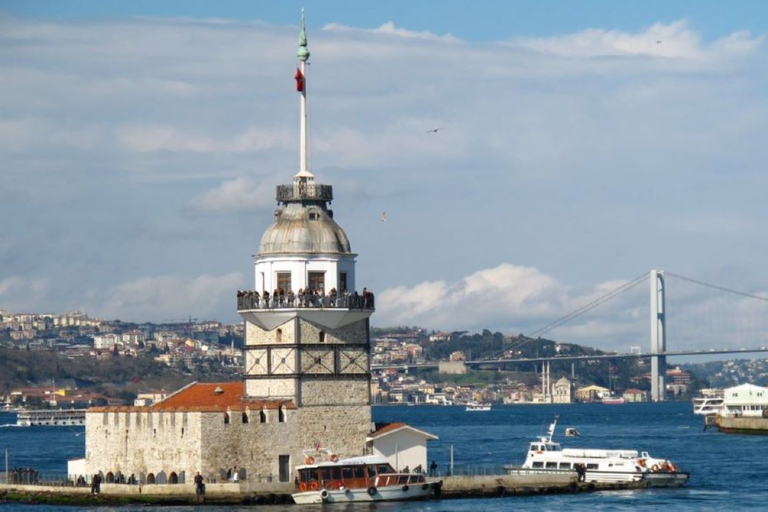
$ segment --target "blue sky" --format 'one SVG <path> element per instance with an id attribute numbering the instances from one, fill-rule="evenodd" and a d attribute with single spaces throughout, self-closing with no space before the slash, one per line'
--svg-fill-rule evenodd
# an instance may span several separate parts
<path id="1" fill-rule="evenodd" d="M 377 292 L 376 326 L 417 325 L 432 329 L 531 332 L 655 267 L 755 294 L 767 294 L 768 280 L 764 270 L 767 180 L 766 6 L 760 2 L 549 2 L 406 2 L 305 2 L 309 27 L 310 167 L 320 182 L 334 185 L 336 217 L 358 254 L 358 285 Z M 300 2 L 0 2 L 0 138 L 4 231 L 0 244 L 0 309 L 18 312 L 86 311 L 98 317 L 159 321 L 188 317 L 236 321 L 235 291 L 253 286 L 252 256 L 273 215 L 275 185 L 289 182 L 298 165 L 298 100 L 293 85 Z M 553 338 L 620 350 L 647 343 L 648 287 L 639 287 L 593 314 L 550 334 Z M 708 319 L 724 310 L 710 297 L 677 288 L 678 303 Z M 712 330 L 689 318 L 683 345 L 698 343 Z M 731 342 L 740 348 L 766 331 L 739 325 Z M 768 316 L 737 301 L 728 315 Z"/>

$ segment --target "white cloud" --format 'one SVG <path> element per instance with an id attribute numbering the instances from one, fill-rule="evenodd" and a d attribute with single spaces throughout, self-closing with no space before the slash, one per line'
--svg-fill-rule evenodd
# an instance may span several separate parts
<path id="1" fill-rule="evenodd" d="M 589 29 L 578 33 L 555 37 L 539 38 L 517 38 L 511 42 L 515 47 L 532 49 L 539 52 L 566 57 L 586 58 L 616 56 L 648 56 L 681 59 L 703 60 L 753 52 L 762 44 L 763 36 L 753 38 L 748 31 L 738 31 L 710 44 L 703 43 L 700 34 L 694 30 L 686 20 L 680 20 L 669 24 L 657 23 L 638 33 L 629 33 L 615 30 Z"/>
<path id="2" fill-rule="evenodd" d="M 265 180 L 254 182 L 252 178 L 240 177 L 223 183 L 218 187 L 208 191 L 198 198 L 194 199 L 191 204 L 192 209 L 200 212 L 217 213 L 256 210 L 275 204 L 275 187 L 272 182 Z"/>
<path id="3" fill-rule="evenodd" d="M 236 309 L 235 301 L 236 291 L 244 281 L 244 276 L 238 272 L 221 275 L 203 275 L 195 277 L 164 276 L 152 277 L 142 277 L 101 290 L 92 290 L 86 307 L 88 312 L 93 316 L 131 321 L 160 321 L 193 316 L 203 319 L 216 318 L 223 304 L 229 305 L 232 310 Z"/>
<path id="4" fill-rule="evenodd" d="M 428 31 L 414 31 L 396 27 L 393 21 L 389 21 L 374 29 L 367 30 L 335 23 L 326 24 L 323 28 L 324 31 L 332 32 L 361 34 L 372 33 L 385 36 L 392 36 L 407 39 L 418 39 L 432 41 L 459 42 L 461 40 L 449 34 L 443 35 L 437 35 Z"/>

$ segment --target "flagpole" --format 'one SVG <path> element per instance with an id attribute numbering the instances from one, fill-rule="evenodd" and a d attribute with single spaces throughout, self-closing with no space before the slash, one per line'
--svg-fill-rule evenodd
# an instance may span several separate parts
<path id="1" fill-rule="evenodd" d="M 299 174 L 303 176 L 308 173 L 308 161 L 307 148 L 308 144 L 307 135 L 307 99 L 306 94 L 307 88 L 306 71 L 306 63 L 310 55 L 307 45 L 306 29 L 305 22 L 305 13 L 303 8 L 302 11 L 301 31 L 299 41 L 299 48 L 297 54 L 300 62 L 299 66 L 301 77 L 301 86 L 300 90 L 301 94 L 300 125 L 300 170 Z"/>

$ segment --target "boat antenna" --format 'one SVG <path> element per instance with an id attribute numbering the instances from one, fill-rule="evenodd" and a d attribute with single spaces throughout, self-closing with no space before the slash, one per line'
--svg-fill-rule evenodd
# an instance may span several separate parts
<path id="1" fill-rule="evenodd" d="M 548 432 L 548 442 L 551 442 L 555 429 L 558 418 L 558 415 L 555 415 L 553 421 L 550 426 Z"/>

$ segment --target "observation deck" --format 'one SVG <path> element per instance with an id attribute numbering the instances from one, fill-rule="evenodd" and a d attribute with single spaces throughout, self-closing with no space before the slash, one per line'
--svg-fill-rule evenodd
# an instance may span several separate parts
<path id="1" fill-rule="evenodd" d="M 277 185 L 276 198 L 279 202 L 286 203 L 304 201 L 316 201 L 331 202 L 333 199 L 333 191 L 331 185 L 318 184 L 302 182 L 298 182 L 290 185 Z"/>

